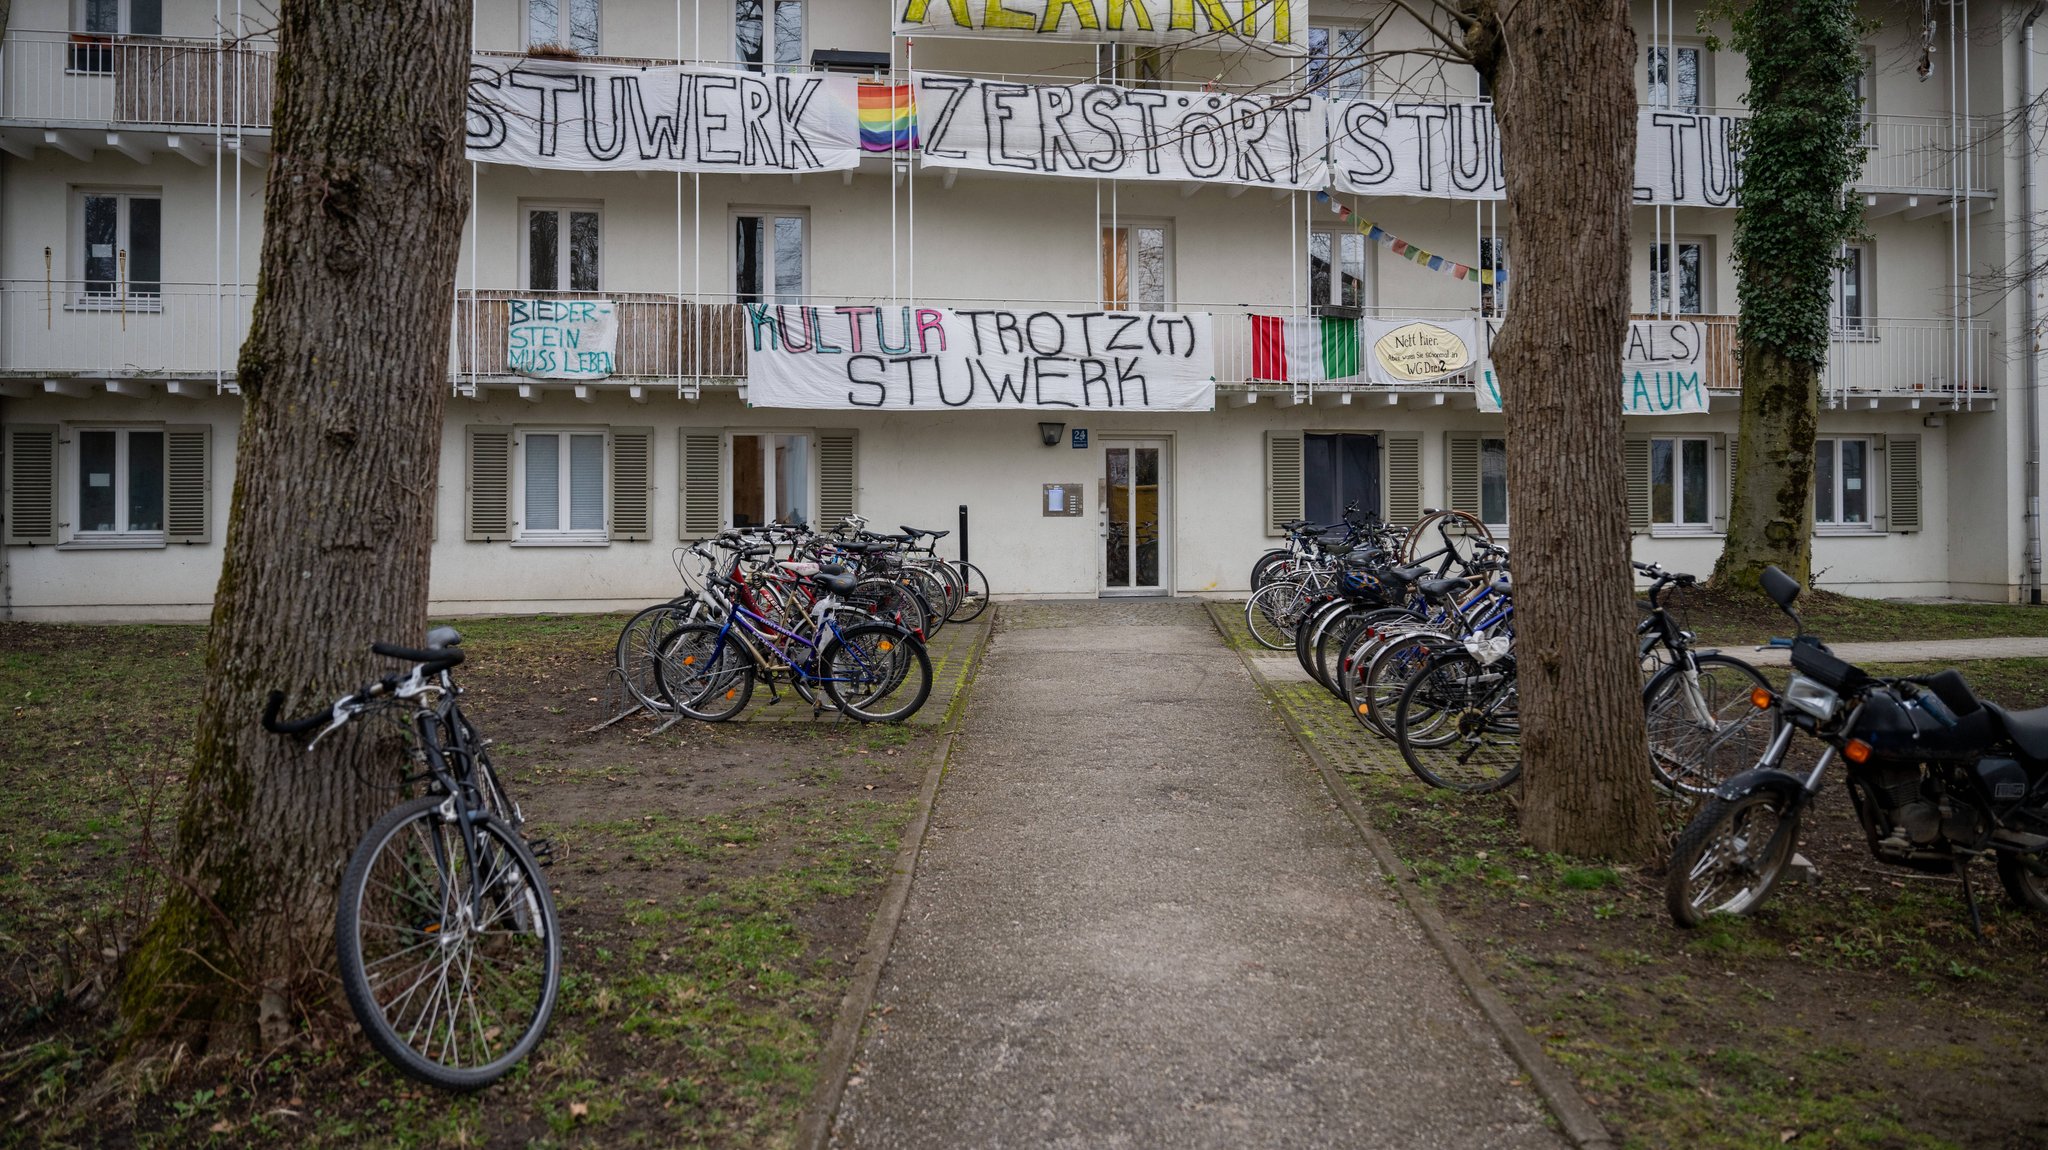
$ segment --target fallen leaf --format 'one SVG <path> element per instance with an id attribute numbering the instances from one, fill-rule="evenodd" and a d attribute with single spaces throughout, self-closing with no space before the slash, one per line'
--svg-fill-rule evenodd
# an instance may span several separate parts
<path id="1" fill-rule="evenodd" d="M 588 1116 L 589 1108 L 588 1103 L 580 1102 L 571 1102 L 568 1108 L 571 1116 L 580 1118 Z"/>
<path id="2" fill-rule="evenodd" d="M 232 1129 L 232 1125 L 227 1119 L 222 1119 L 217 1121 L 208 1128 L 211 1133 L 220 1134 L 226 1133 Z"/>
<path id="3" fill-rule="evenodd" d="M 1797 1130 L 1791 1129 L 1781 1130 L 1779 1138 L 1781 1144 L 1788 1143 L 1798 1136 Z"/>

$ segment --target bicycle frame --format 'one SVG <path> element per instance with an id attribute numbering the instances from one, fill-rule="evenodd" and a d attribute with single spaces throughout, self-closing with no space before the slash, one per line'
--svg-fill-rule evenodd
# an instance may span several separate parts
<path id="1" fill-rule="evenodd" d="M 768 671 L 787 671 L 807 684 L 850 683 L 858 680 L 813 674 L 790 657 L 792 651 L 785 646 L 778 646 L 769 633 L 802 644 L 814 654 L 822 652 L 822 644 L 788 629 L 734 602 L 728 605 L 727 615 L 713 648 L 711 659 L 714 664 L 723 653 L 728 636 L 733 636 L 759 666 Z M 837 622 L 827 612 L 818 619 L 820 630 L 829 629 L 834 639 L 844 639 Z M 867 661 L 855 647 L 846 648 L 865 669 Z M 780 659 L 779 666 L 769 659 L 762 649 L 763 644 Z"/>

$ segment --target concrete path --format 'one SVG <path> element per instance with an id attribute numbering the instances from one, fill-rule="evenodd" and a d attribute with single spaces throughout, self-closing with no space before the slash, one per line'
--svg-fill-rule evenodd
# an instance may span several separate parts
<path id="1" fill-rule="evenodd" d="M 1828 643 L 1837 657 L 1854 664 L 1929 662 L 1958 662 L 1981 659 L 2032 658 L 2048 657 L 2048 638 L 1994 638 Z M 1759 649 L 1729 647 L 1726 651 L 1758 666 L 1789 666 L 1789 648 Z"/>
<path id="2" fill-rule="evenodd" d="M 935 810 L 914 885 L 835 1126 L 835 1147 L 1217 1147 L 1562 1147 L 1539 1103 L 1412 919 L 1389 895 L 1365 848 L 1196 602 L 1004 604 Z"/>

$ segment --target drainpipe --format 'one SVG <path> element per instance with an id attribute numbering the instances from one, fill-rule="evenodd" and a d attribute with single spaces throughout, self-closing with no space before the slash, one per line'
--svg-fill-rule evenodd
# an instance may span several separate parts
<path id="1" fill-rule="evenodd" d="M 2021 170 L 2021 197 L 2023 257 L 2028 267 L 2024 297 L 2024 319 L 2028 351 L 2025 363 L 2025 454 L 2024 483 L 2026 547 L 2025 600 L 2037 605 L 2042 603 L 2041 458 L 2040 402 L 2039 395 L 2041 338 L 2038 311 L 2039 273 L 2032 268 L 2038 256 L 2038 231 L 2034 204 L 2035 132 L 2034 34 L 2036 21 L 2048 10 L 2048 0 L 2036 0 L 2022 23 L 2021 88 L 2023 139 Z"/>

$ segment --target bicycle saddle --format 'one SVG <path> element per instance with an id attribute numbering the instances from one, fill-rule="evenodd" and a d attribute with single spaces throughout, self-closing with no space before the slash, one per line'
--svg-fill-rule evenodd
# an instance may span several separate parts
<path id="1" fill-rule="evenodd" d="M 1392 568 L 1384 573 L 1387 578 L 1404 585 L 1413 583 L 1430 573 L 1431 569 L 1425 565 Z"/>
<path id="2" fill-rule="evenodd" d="M 1459 577 L 1429 580 L 1415 584 L 1426 597 L 1435 598 L 1460 591 L 1470 586 L 1471 580 Z"/>
<path id="3" fill-rule="evenodd" d="M 462 636 L 455 628 L 448 626 L 441 626 L 431 629 L 426 635 L 426 646 L 430 649 L 458 646 L 462 643 Z"/>
<path id="4" fill-rule="evenodd" d="M 815 574 L 811 576 L 811 582 L 825 592 L 836 595 L 846 595 L 853 591 L 857 583 L 856 577 L 841 566 L 835 564 L 837 571 L 823 567 Z"/>
<path id="5" fill-rule="evenodd" d="M 921 529 L 905 525 L 900 525 L 900 530 L 912 536 L 927 535 L 931 536 L 934 540 L 942 538 L 949 534 L 949 531 L 941 530 Z"/>

